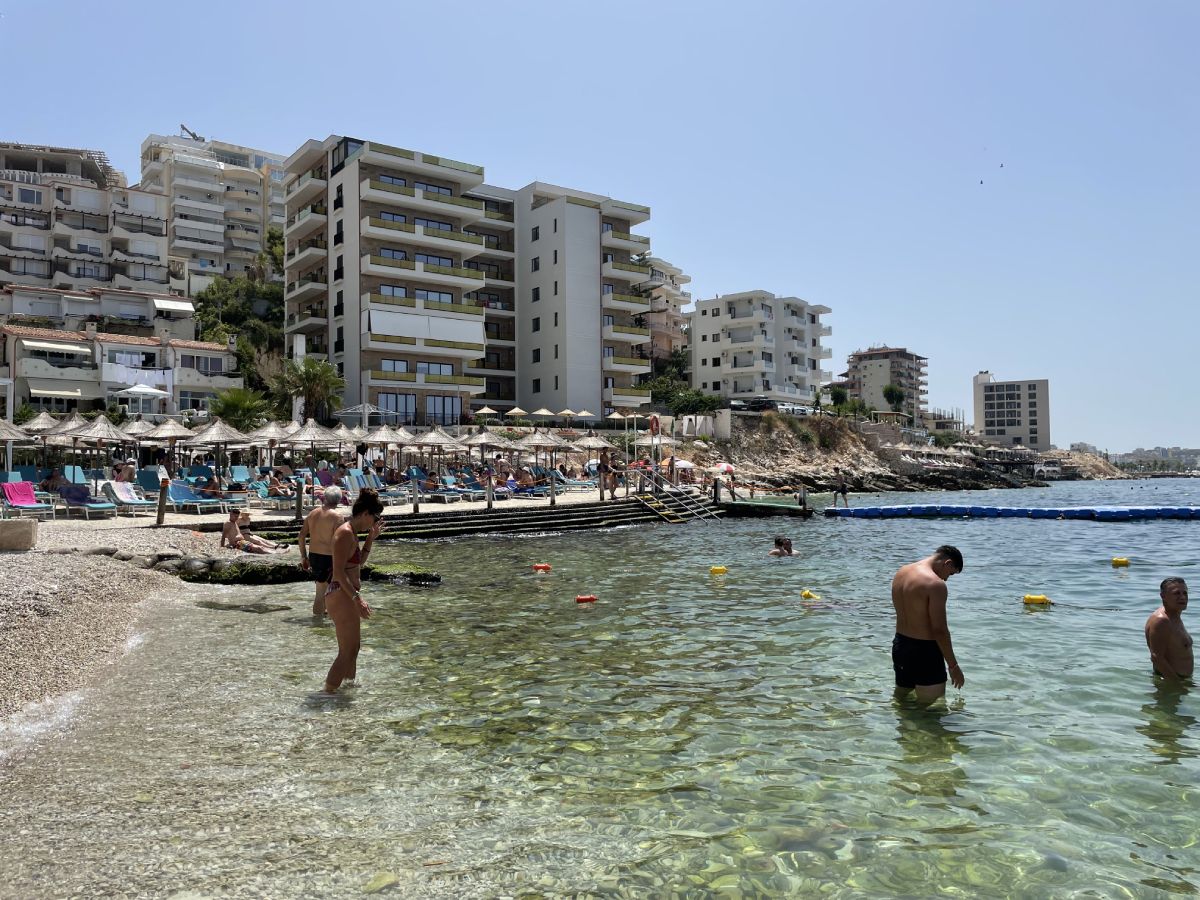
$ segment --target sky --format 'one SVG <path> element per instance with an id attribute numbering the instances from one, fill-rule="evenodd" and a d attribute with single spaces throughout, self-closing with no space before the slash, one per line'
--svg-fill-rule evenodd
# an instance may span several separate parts
<path id="1" fill-rule="evenodd" d="M 874 345 L 904 346 L 929 358 L 929 405 L 972 411 L 971 377 L 985 368 L 1001 379 L 1050 379 L 1051 439 L 1060 448 L 1081 440 L 1115 452 L 1158 445 L 1200 447 L 1200 422 L 1192 405 L 1200 259 L 1199 5 L 1187 2 L 742 2 L 405 2 L 121 2 L 112 3 L 0 0 L 0 41 L 9 73 L 25 73 L 0 112 L 0 140 L 99 148 L 135 182 L 145 135 L 178 133 L 180 122 L 209 137 L 288 154 L 306 139 L 344 133 L 485 165 L 489 183 L 515 188 L 539 179 L 651 206 L 653 219 L 636 229 L 652 237 L 654 252 L 690 273 L 695 298 L 761 288 L 829 306 L 834 375 L 844 371 L 847 353 Z"/>

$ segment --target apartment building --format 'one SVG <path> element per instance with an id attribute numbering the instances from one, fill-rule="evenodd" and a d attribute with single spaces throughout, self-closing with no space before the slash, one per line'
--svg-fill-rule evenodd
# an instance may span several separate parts
<path id="1" fill-rule="evenodd" d="M 697 301 L 696 308 L 687 314 L 692 387 L 730 400 L 763 396 L 782 402 L 813 404 L 823 384 L 831 379 L 831 373 L 822 367 L 822 360 L 829 359 L 832 351 L 822 346 L 822 338 L 831 335 L 831 328 L 820 321 L 830 311 L 829 307 L 809 303 L 797 297 L 782 297 L 760 290 Z"/>
<path id="2" fill-rule="evenodd" d="M 1011 381 L 998 381 L 989 371 L 982 371 L 973 378 L 974 422 L 975 433 L 989 441 L 1006 445 L 1020 445 L 1033 450 L 1042 451 L 1051 449 L 1050 416 L 1048 379 L 1038 379 Z"/>
<path id="3" fill-rule="evenodd" d="M 878 410 L 889 410 L 893 408 L 884 395 L 884 390 L 889 384 L 903 390 L 904 396 L 898 411 L 906 414 L 913 423 L 922 423 L 926 413 L 927 387 L 926 367 L 927 359 L 903 348 L 895 348 L 884 346 L 855 351 L 848 358 L 848 370 L 844 375 L 850 397 Z"/>
<path id="4" fill-rule="evenodd" d="M 290 356 L 316 354 L 333 362 L 347 381 L 345 403 L 369 402 L 392 413 L 399 422 L 455 424 L 474 408 L 566 408 L 599 413 L 606 408 L 646 403 L 650 396 L 635 381 L 650 372 L 648 327 L 634 323 L 651 305 L 641 286 L 653 284 L 653 271 L 635 259 L 649 250 L 649 239 L 630 234 L 630 227 L 649 218 L 649 208 L 539 182 L 517 190 L 484 184 L 484 167 L 374 142 L 336 135 L 307 142 L 286 160 L 286 324 Z"/>
<path id="5" fill-rule="evenodd" d="M 658 281 L 649 289 L 650 311 L 646 318 L 651 332 L 650 353 L 652 360 L 668 360 L 675 351 L 685 350 L 687 345 L 686 320 L 683 310 L 684 306 L 691 303 L 692 295 L 681 288 L 692 280 L 681 269 L 662 259 L 651 257 L 645 261 L 652 268 L 652 276 Z"/>
<path id="6" fill-rule="evenodd" d="M 258 254 L 264 250 L 268 227 L 283 227 L 285 219 L 282 158 L 269 152 L 196 136 L 168 136 L 151 134 L 141 144 L 141 189 L 165 196 L 169 205 L 170 288 L 189 297 L 208 286 L 216 275 L 235 276 L 254 268 Z"/>
<path id="7" fill-rule="evenodd" d="M 177 413 L 184 409 L 204 409 L 217 390 L 242 386 L 231 345 L 195 341 L 192 302 L 169 294 L 112 289 L 63 290 L 13 284 L 0 289 L 0 381 L 12 378 L 16 403 L 27 402 L 38 410 L 58 412 L 104 408 L 113 403 L 127 406 L 130 412 L 154 415 Z M 118 397 L 117 393 L 138 384 L 155 390 L 158 394 L 137 398 Z"/>
<path id="8" fill-rule="evenodd" d="M 101 151 L 6 143 L 0 145 L 0 284 L 20 284 L 63 289 L 113 288 L 135 290 L 167 290 L 166 204 L 161 196 L 126 186 L 125 176 L 113 169 Z"/>

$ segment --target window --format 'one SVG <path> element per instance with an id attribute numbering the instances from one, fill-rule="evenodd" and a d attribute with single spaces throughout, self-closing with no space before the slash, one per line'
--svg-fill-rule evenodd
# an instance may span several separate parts
<path id="1" fill-rule="evenodd" d="M 720 335 L 721 334 L 717 333 L 712 335 L 712 341 L 715 343 L 720 341 Z"/>
<path id="2" fill-rule="evenodd" d="M 453 231 L 453 227 L 451 223 L 437 220 L 426 219 L 421 217 L 414 217 L 413 224 L 421 226 L 428 230 L 432 230 Z"/>
<path id="3" fill-rule="evenodd" d="M 42 204 L 42 192 L 39 190 L 35 190 L 27 188 L 17 188 L 18 202 L 25 204 Z"/>
<path id="4" fill-rule="evenodd" d="M 343 186 L 339 183 L 336 187 L 336 193 L 334 203 L 334 210 L 343 209 L 344 200 L 343 193 Z"/>
<path id="5" fill-rule="evenodd" d="M 384 372 L 408 372 L 408 361 L 400 359 L 384 359 L 380 361 L 380 370 Z"/>
<path id="6" fill-rule="evenodd" d="M 533 287 L 531 293 L 531 302 L 536 302 L 540 301 L 540 287 Z"/>
<path id="7" fill-rule="evenodd" d="M 388 414 L 384 416 L 385 420 L 405 424 L 411 424 L 415 416 L 415 410 L 416 394 L 381 393 L 377 395 L 376 404 Z"/>
<path id="8" fill-rule="evenodd" d="M 558 320 L 558 312 L 554 312 L 553 315 L 553 323 L 554 327 L 557 327 L 559 323 Z"/>
<path id="9" fill-rule="evenodd" d="M 540 270 L 540 257 L 533 257 L 531 261 L 531 271 L 536 272 Z"/>
<path id="10" fill-rule="evenodd" d="M 395 176 L 387 174 L 381 174 L 377 177 L 380 182 L 404 187 L 407 186 L 407 182 L 405 178 L 399 176 Z"/>
<path id="11" fill-rule="evenodd" d="M 607 234 L 613 231 L 614 227 L 612 223 L 608 222 L 604 222 L 602 225 L 602 234 Z"/>
<path id="12" fill-rule="evenodd" d="M 452 364 L 443 363 L 417 362 L 416 367 L 417 373 L 449 376 L 454 374 Z"/>
<path id="13" fill-rule="evenodd" d="M 554 389 L 557 390 L 559 389 L 559 376 L 555 374 L 554 379 Z"/>
<path id="14" fill-rule="evenodd" d="M 388 221 L 402 223 L 406 223 L 406 216 L 403 214 L 386 211 L 381 211 L 379 215 L 384 221 Z"/>
<path id="15" fill-rule="evenodd" d="M 614 286 L 610 284 L 602 284 L 602 295 L 609 295 L 614 293 Z M 706 314 L 703 310 L 702 315 Z"/>
<path id="16" fill-rule="evenodd" d="M 443 425 L 457 424 L 461 419 L 462 411 L 461 398 L 457 396 L 435 395 L 426 396 L 426 419 L 427 423 Z"/>
<path id="17" fill-rule="evenodd" d="M 556 248 L 553 252 L 553 264 L 557 265 L 558 263 L 558 251 Z"/>
<path id="18" fill-rule="evenodd" d="M 708 340 L 708 334 L 707 336 L 706 334 L 701 336 L 701 341 L 703 342 L 707 342 Z"/>
<path id="19" fill-rule="evenodd" d="M 378 291 L 381 295 L 391 297 L 407 297 L 407 287 L 388 284 L 383 284 L 379 286 Z"/>
<path id="20" fill-rule="evenodd" d="M 540 348 L 533 348 L 531 356 L 532 356 L 532 363 L 540 363 Z"/>
<path id="21" fill-rule="evenodd" d="M 337 255 L 334 274 L 334 280 L 339 280 L 344 277 L 343 256 L 341 255 Z"/>
<path id="22" fill-rule="evenodd" d="M 107 353 L 109 363 L 138 368 L 157 368 L 157 354 L 138 351 L 111 349 Z M 190 368 L 197 368 L 193 366 L 184 366 Z"/>
<path id="23" fill-rule="evenodd" d="M 219 357 L 211 357 L 182 354 L 180 364 L 182 368 L 189 368 L 206 374 L 219 374 L 224 370 L 223 359 Z"/>
<path id="24" fill-rule="evenodd" d="M 536 394 L 541 392 L 541 378 L 534 378 L 532 381 L 532 393 Z"/>
<path id="25" fill-rule="evenodd" d="M 449 188 L 420 181 L 414 181 L 413 187 L 426 193 L 437 194 L 447 196 L 451 196 L 453 191 Z"/>
<path id="26" fill-rule="evenodd" d="M 702 316 L 707 316 L 709 312 L 705 309 L 701 309 L 700 313 L 701 313 Z"/>
<path id="27" fill-rule="evenodd" d="M 605 376 L 603 380 L 603 386 L 610 389 L 615 387 L 615 378 L 611 376 Z"/>
<path id="28" fill-rule="evenodd" d="M 721 365 L 721 361 L 719 357 L 713 357 L 711 363 L 712 367 L 718 367 Z"/>
<path id="29" fill-rule="evenodd" d="M 184 409 L 207 410 L 209 401 L 214 395 L 210 393 L 205 393 L 180 390 L 179 395 L 180 398 L 179 403 L 180 409 Z"/>
<path id="30" fill-rule="evenodd" d="M 452 293 L 422 289 L 414 289 L 414 296 L 416 299 L 446 303 L 454 303 L 454 297 Z"/>
<path id="31" fill-rule="evenodd" d="M 553 284 L 553 293 L 556 297 L 558 294 L 558 282 L 556 279 Z"/>
<path id="32" fill-rule="evenodd" d="M 606 346 L 603 349 L 603 358 L 613 358 L 615 355 L 615 348 Z"/>
<path id="33" fill-rule="evenodd" d="M 379 251 L 379 255 L 385 258 L 401 260 L 407 260 L 407 252 L 401 249 L 386 247 L 382 247 Z"/>
<path id="34" fill-rule="evenodd" d="M 531 230 L 531 241 L 538 241 L 540 237 L 540 226 L 533 226 Z"/>
<path id="35" fill-rule="evenodd" d="M 559 359 L 559 345 L 554 343 L 553 349 L 553 353 L 554 359 Z"/>
<path id="36" fill-rule="evenodd" d="M 531 321 L 531 331 L 535 333 L 540 331 L 540 317 L 534 317 Z"/>
<path id="37" fill-rule="evenodd" d="M 720 313 L 720 311 L 719 307 L 712 309 L 712 316 L 715 317 L 719 317 Z"/>
<path id="38" fill-rule="evenodd" d="M 553 220 L 553 229 L 554 233 L 557 233 L 557 220 L 556 216 Z"/>
<path id="39" fill-rule="evenodd" d="M 423 253 L 414 253 L 414 260 L 421 263 L 448 267 L 453 267 L 454 263 L 452 258 Z"/>

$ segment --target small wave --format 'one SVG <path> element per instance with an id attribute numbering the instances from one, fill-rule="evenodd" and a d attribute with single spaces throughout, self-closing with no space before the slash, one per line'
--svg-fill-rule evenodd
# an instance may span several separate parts
<path id="1" fill-rule="evenodd" d="M 31 744 L 47 733 L 63 728 L 73 717 L 83 697 L 83 691 L 75 691 L 52 699 L 31 703 L 0 723 L 0 762 Z"/>

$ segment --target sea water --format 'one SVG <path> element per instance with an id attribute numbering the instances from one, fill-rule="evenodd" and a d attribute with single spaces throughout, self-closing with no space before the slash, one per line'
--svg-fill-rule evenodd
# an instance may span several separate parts
<path id="1" fill-rule="evenodd" d="M 333 631 L 307 616 L 312 586 L 204 589 L 146 614 L 143 635 L 112 676 L 83 693 L 69 722 L 35 738 L 0 767 L 0 896 L 347 896 L 381 884 L 400 896 L 965 896 L 1163 896 L 1200 891 L 1200 693 L 1166 691 L 1153 680 L 1141 628 L 1158 601 L 1158 581 L 1174 573 L 1196 581 L 1200 522 L 1103 523 L 1047 520 L 827 520 L 818 517 L 645 527 L 605 532 L 378 546 L 371 561 L 406 562 L 443 573 L 440 588 L 367 586 L 375 614 L 364 629 L 359 684 L 332 700 L 317 694 L 334 651 Z M 944 543 L 961 548 L 966 570 L 950 580 L 949 622 L 967 685 L 933 710 L 893 702 L 889 648 L 894 626 L 888 588 L 893 570 Z M 851 495 L 851 503 L 956 502 L 996 505 L 1200 505 L 1200 481 L 1139 481 L 959 495 Z M 195 600 L 289 603 L 292 612 L 258 615 L 200 608 Z M 776 561 L 765 556 L 777 532 L 792 537 L 798 557 Z M 1019 599 L 1026 593 L 1048 594 L 1055 606 L 1031 610 Z M 1112 569 L 1112 556 L 1130 557 L 1129 569 Z"/>

